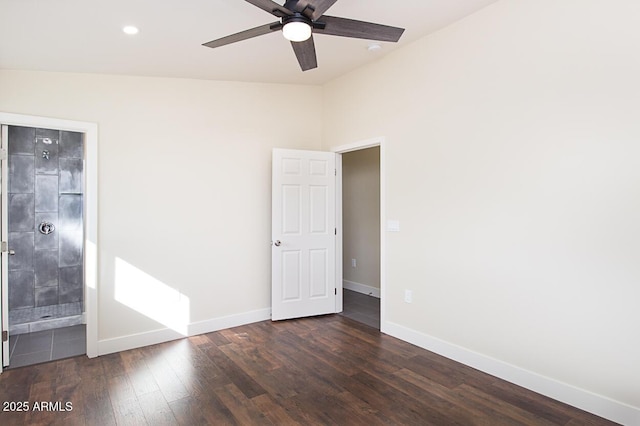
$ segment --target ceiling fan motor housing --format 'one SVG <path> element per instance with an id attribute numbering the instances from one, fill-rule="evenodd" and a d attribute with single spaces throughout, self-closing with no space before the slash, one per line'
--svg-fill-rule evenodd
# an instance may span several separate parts
<path id="1" fill-rule="evenodd" d="M 324 22 L 318 21 L 314 21 L 301 13 L 297 12 L 289 16 L 284 16 L 281 22 L 283 26 L 289 23 L 295 22 L 299 22 L 304 23 L 315 29 L 324 29 L 326 25 Z"/>
<path id="2" fill-rule="evenodd" d="M 296 12 L 294 14 L 290 16 L 286 16 L 282 18 L 282 26 L 286 25 L 290 23 L 294 23 L 298 22 L 307 24 L 311 27 L 313 27 L 313 21 L 309 18 L 300 13 Z"/>

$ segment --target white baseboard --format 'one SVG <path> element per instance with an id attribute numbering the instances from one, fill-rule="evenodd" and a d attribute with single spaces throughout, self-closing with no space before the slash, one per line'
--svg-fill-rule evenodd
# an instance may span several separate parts
<path id="1" fill-rule="evenodd" d="M 382 332 L 443 356 L 520 386 L 583 410 L 624 425 L 640 425 L 640 408 L 631 406 L 588 391 L 538 374 L 470 350 L 403 326 L 387 321 L 382 324 Z"/>
<path id="2" fill-rule="evenodd" d="M 378 288 L 359 283 L 347 280 L 343 280 L 343 288 L 378 298 L 380 298 L 380 289 Z"/>
<path id="3" fill-rule="evenodd" d="M 106 339 L 98 341 L 98 355 L 104 355 L 166 342 L 182 338 L 211 332 L 252 323 L 267 320 L 271 318 L 271 309 L 267 308 L 245 313 L 217 318 L 191 323 L 187 327 L 187 335 L 178 332 L 167 328 L 161 329 L 109 339 Z"/>

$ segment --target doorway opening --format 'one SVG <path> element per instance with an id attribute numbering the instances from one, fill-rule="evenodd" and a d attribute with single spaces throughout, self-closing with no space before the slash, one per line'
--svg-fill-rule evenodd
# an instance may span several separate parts
<path id="1" fill-rule="evenodd" d="M 341 193 L 342 215 L 341 220 L 342 234 L 342 315 L 381 330 L 381 310 L 382 284 L 383 280 L 381 259 L 382 247 L 382 184 L 381 163 L 382 141 L 369 141 L 338 150 L 341 158 Z"/>
<path id="2" fill-rule="evenodd" d="M 2 304 L 0 309 L 3 335 L 1 372 L 3 368 L 18 367 L 83 354 L 93 357 L 97 355 L 97 276 L 97 228 L 96 194 L 97 190 L 97 128 L 96 124 L 5 113 L 0 113 L 0 124 L 2 128 L 2 233 Z"/>
<path id="3" fill-rule="evenodd" d="M 83 215 L 84 181 L 84 140 L 82 133 L 20 126 L 3 126 L 3 150 L 7 151 L 2 194 L 2 234 L 8 255 L 8 272 L 5 277 L 8 289 L 9 331 L 9 367 L 18 367 L 86 353 L 85 329 L 83 320 L 84 304 L 83 262 L 84 222 Z"/>

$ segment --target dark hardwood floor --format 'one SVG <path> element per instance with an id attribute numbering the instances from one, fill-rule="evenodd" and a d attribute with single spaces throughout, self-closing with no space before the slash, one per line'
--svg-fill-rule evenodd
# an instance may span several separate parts
<path id="1" fill-rule="evenodd" d="M 0 412 L 0 425 L 173 425 L 210 425 L 231 424 L 254 425 L 322 424 L 333 425 L 536 425 L 607 425 L 612 423 L 382 334 L 375 329 L 339 315 L 275 322 L 267 321 L 91 359 L 82 356 L 4 371 L 0 378 L 0 395 L 3 402 L 27 402 L 30 408 L 28 412 Z M 42 411 L 42 402 L 47 402 L 48 409 L 73 407 L 68 411 Z"/>

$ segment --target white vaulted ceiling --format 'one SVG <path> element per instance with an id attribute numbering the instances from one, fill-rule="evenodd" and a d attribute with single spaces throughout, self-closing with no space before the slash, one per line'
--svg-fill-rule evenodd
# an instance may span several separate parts
<path id="1" fill-rule="evenodd" d="M 375 60 L 396 49 L 468 15 L 496 1 L 490 0 L 339 0 L 326 14 L 407 28 L 399 43 L 379 43 L 383 48 L 374 52 L 367 51 L 371 41 L 322 35 L 314 35 L 319 68 L 302 73 L 290 45 L 278 32 L 215 49 L 203 47 L 202 43 L 277 20 L 275 17 L 242 0 L 115 0 L 107 1 L 85 0 L 0 0 L 0 69 L 11 69 L 113 74 L 318 85 Z M 141 30 L 137 36 L 126 36 L 122 31 L 124 25 L 135 25 Z"/>

